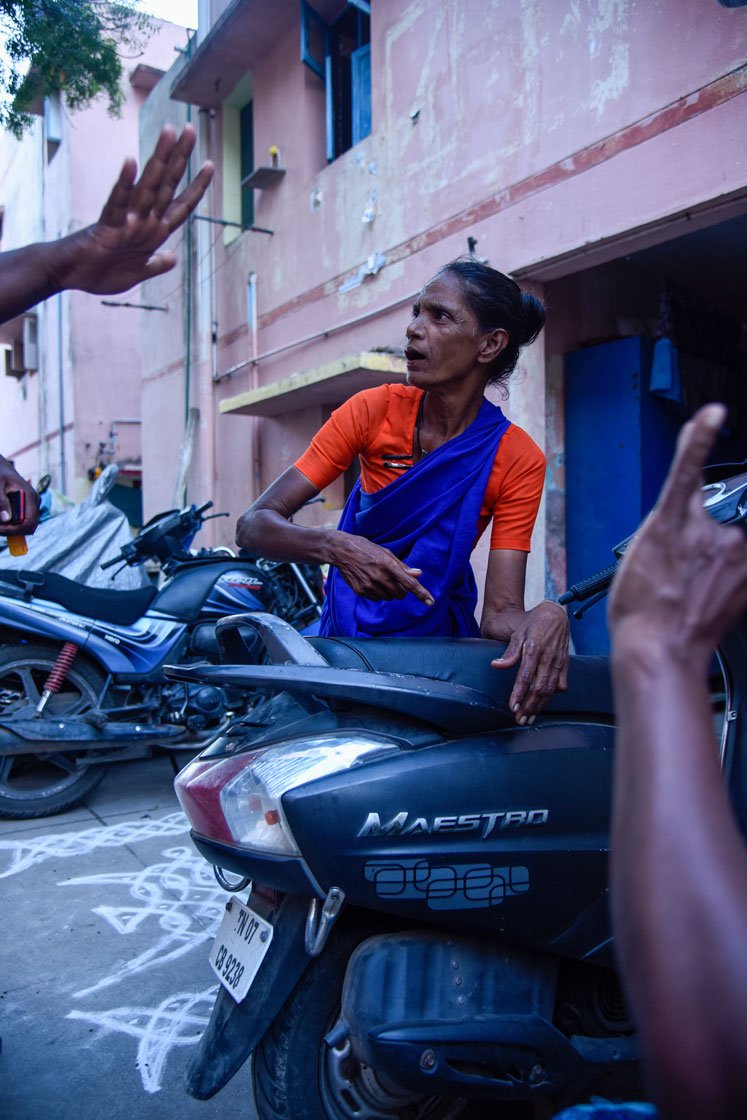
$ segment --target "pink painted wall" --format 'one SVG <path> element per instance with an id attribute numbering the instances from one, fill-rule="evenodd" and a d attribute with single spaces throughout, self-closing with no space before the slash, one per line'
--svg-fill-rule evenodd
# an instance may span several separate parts
<path id="1" fill-rule="evenodd" d="M 247 273 L 258 274 L 260 355 L 296 340 L 299 344 L 210 386 L 211 365 L 201 344 L 202 428 L 195 461 L 211 446 L 201 470 L 214 470 L 219 505 L 237 515 L 256 492 L 254 463 L 258 453 L 264 486 L 300 452 L 323 415 L 314 407 L 273 422 L 215 414 L 218 400 L 364 349 L 402 347 L 407 303 L 331 336 L 299 341 L 413 294 L 443 262 L 466 251 L 468 234 L 478 238 L 478 253 L 499 268 L 542 280 L 552 260 L 556 276 L 584 267 L 589 252 L 609 243 L 622 245 L 649 225 L 663 240 L 669 222 L 682 211 L 713 207 L 747 189 L 744 149 L 747 9 L 728 10 L 705 0 L 557 0 L 462 0 L 390 0 L 372 6 L 372 135 L 329 165 L 325 164 L 322 83 L 300 61 L 297 16 L 253 71 L 255 164 L 265 163 L 269 144 L 278 145 L 287 174 L 278 186 L 255 194 L 255 223 L 274 230 L 273 238 L 246 232 L 226 247 L 217 236 L 212 263 L 217 374 L 251 357 L 245 290 Z M 557 458 L 563 422 L 547 404 L 562 326 L 534 346 L 512 390 L 508 412 Z M 221 217 L 221 110 L 202 148 L 218 165 L 216 189 L 206 206 Z M 339 284 L 377 250 L 388 260 L 381 272 L 345 294 Z M 541 517 L 531 567 L 530 594 L 540 598 L 544 584 L 545 527 Z M 184 347 L 169 326 L 175 342 L 151 364 L 150 376 L 168 381 Z M 147 453 L 158 477 L 173 471 L 175 443 L 158 440 Z M 163 495 L 148 471 L 145 500 L 153 511 L 151 494 Z M 361 220 L 374 192 L 378 195 L 373 223 Z M 216 521 L 213 539 L 231 539 L 228 525 Z M 321 192 L 321 208 L 310 210 L 311 190 Z M 565 299 L 559 319 L 573 313 Z M 331 517 L 317 508 L 308 518 Z M 200 287 L 196 302 L 209 297 Z M 214 18 L 225 5 L 213 4 Z"/>

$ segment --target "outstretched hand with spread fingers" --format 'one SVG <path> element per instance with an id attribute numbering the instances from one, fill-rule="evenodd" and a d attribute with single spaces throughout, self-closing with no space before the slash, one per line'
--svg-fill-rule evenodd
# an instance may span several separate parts
<path id="1" fill-rule="evenodd" d="M 155 149 L 138 179 L 135 159 L 126 159 L 119 176 L 97 222 L 58 243 L 60 251 L 53 268 L 56 288 L 74 288 L 97 294 L 115 294 L 168 271 L 177 262 L 174 252 L 160 249 L 166 240 L 189 216 L 202 198 L 213 175 L 213 164 L 206 162 L 195 177 L 180 194 L 176 194 L 195 143 L 195 129 L 187 124 L 178 139 L 174 127 L 167 126 L 162 129 Z"/>

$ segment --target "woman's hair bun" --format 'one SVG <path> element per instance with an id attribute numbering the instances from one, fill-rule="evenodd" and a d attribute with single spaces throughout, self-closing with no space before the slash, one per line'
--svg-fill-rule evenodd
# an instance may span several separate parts
<path id="1" fill-rule="evenodd" d="M 524 346 L 533 342 L 538 336 L 545 324 L 546 318 L 545 308 L 541 301 L 529 292 L 522 291 L 521 299 L 524 316 L 524 322 L 520 345 Z"/>
<path id="2" fill-rule="evenodd" d="M 482 262 L 470 257 L 463 257 L 447 263 L 440 271 L 451 274 L 459 280 L 465 298 L 482 330 L 504 329 L 508 336 L 508 343 L 494 361 L 489 374 L 488 383 L 499 384 L 506 382 L 516 366 L 521 348 L 534 340 L 543 328 L 545 321 L 545 310 L 540 300 L 529 293 L 523 292 L 513 279 Z"/>

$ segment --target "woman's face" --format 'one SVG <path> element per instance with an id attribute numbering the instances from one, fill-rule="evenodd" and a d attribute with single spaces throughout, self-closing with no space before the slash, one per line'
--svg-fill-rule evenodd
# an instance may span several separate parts
<path id="1" fill-rule="evenodd" d="M 425 390 L 457 382 L 462 382 L 472 374 L 485 379 L 488 367 L 479 360 L 485 336 L 465 298 L 460 280 L 447 272 L 439 274 L 425 285 L 414 304 L 412 318 L 407 328 L 407 346 L 405 350 L 408 383 Z"/>

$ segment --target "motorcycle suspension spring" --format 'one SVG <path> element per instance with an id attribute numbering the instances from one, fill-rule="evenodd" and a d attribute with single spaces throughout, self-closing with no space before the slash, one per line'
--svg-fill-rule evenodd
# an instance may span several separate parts
<path id="1" fill-rule="evenodd" d="M 41 697 L 36 709 L 37 717 L 42 714 L 51 696 L 58 692 L 65 680 L 68 672 L 78 652 L 77 644 L 67 641 L 63 646 L 46 680 Z"/>

